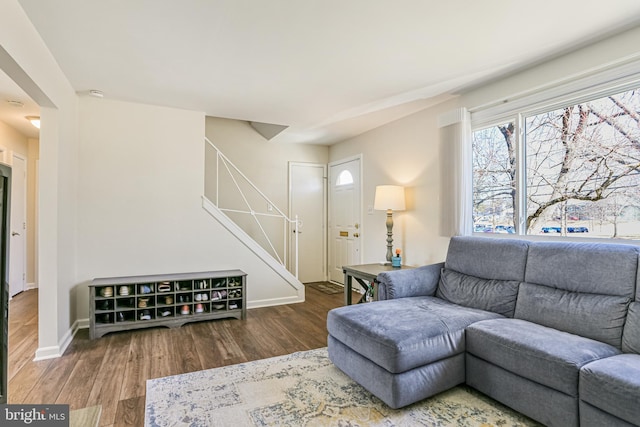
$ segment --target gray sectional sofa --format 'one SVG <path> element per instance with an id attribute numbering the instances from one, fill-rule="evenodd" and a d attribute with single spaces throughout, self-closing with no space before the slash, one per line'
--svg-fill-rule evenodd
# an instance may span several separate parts
<path id="1" fill-rule="evenodd" d="M 640 426 L 640 320 L 639 247 L 631 245 L 532 241 L 478 237 L 453 237 L 450 242 L 446 262 L 413 269 L 383 273 L 378 276 L 378 301 L 330 310 L 327 321 L 329 357 L 336 366 L 392 408 L 399 408 L 464 383 L 548 426 Z"/>

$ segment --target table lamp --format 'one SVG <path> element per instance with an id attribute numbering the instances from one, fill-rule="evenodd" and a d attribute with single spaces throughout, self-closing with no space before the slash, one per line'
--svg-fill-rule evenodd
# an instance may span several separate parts
<path id="1" fill-rule="evenodd" d="M 392 235 L 393 221 L 392 216 L 392 212 L 405 210 L 405 200 L 404 187 L 392 185 L 381 185 L 376 187 L 374 202 L 374 210 L 386 210 L 387 214 L 386 226 L 387 228 L 387 245 L 386 260 L 391 263 L 392 257 L 392 244 L 393 240 Z"/>

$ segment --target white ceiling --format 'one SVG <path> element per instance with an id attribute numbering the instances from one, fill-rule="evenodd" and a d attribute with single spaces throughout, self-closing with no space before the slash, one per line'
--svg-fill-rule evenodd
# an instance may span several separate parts
<path id="1" fill-rule="evenodd" d="M 272 141 L 330 144 L 358 134 L 446 99 L 460 88 L 513 71 L 640 23 L 640 2 L 636 0 L 484 0 L 180 0 L 18 0 L 78 93 L 97 88 L 108 98 L 203 111 L 206 115 L 291 126 Z"/>

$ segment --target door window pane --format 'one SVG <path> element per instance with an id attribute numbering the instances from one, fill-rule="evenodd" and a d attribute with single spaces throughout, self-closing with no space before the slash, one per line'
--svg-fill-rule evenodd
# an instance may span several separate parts
<path id="1" fill-rule="evenodd" d="M 340 186 L 352 184 L 354 182 L 352 174 L 347 170 L 343 170 L 339 175 L 337 179 L 336 186 Z"/>

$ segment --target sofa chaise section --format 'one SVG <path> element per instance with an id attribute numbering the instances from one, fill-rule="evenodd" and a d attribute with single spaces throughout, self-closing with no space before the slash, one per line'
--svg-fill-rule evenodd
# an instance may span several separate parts
<path id="1" fill-rule="evenodd" d="M 363 305 L 354 305 L 331 311 L 328 316 L 329 346 L 329 357 L 338 367 L 363 386 L 393 408 L 398 408 L 446 390 L 465 381 L 464 373 L 465 329 L 469 324 L 482 320 L 501 317 L 499 314 L 458 306 L 434 297 L 422 296 L 389 301 L 368 303 L 366 311 L 362 309 Z"/>
<path id="2" fill-rule="evenodd" d="M 482 320 L 502 318 L 513 314 L 519 281 L 523 280 L 527 246 L 517 241 L 507 247 L 488 240 L 452 241 L 445 264 L 395 272 L 391 275 L 379 275 L 379 296 L 388 300 L 337 308 L 330 311 L 327 319 L 329 357 L 337 367 L 393 408 L 405 406 L 465 382 L 465 330 L 467 326 Z M 500 279 L 486 279 L 481 276 L 500 266 Z M 513 263 L 502 265 L 500 261 L 507 253 L 514 259 Z M 466 262 L 470 255 L 483 263 Z"/>

